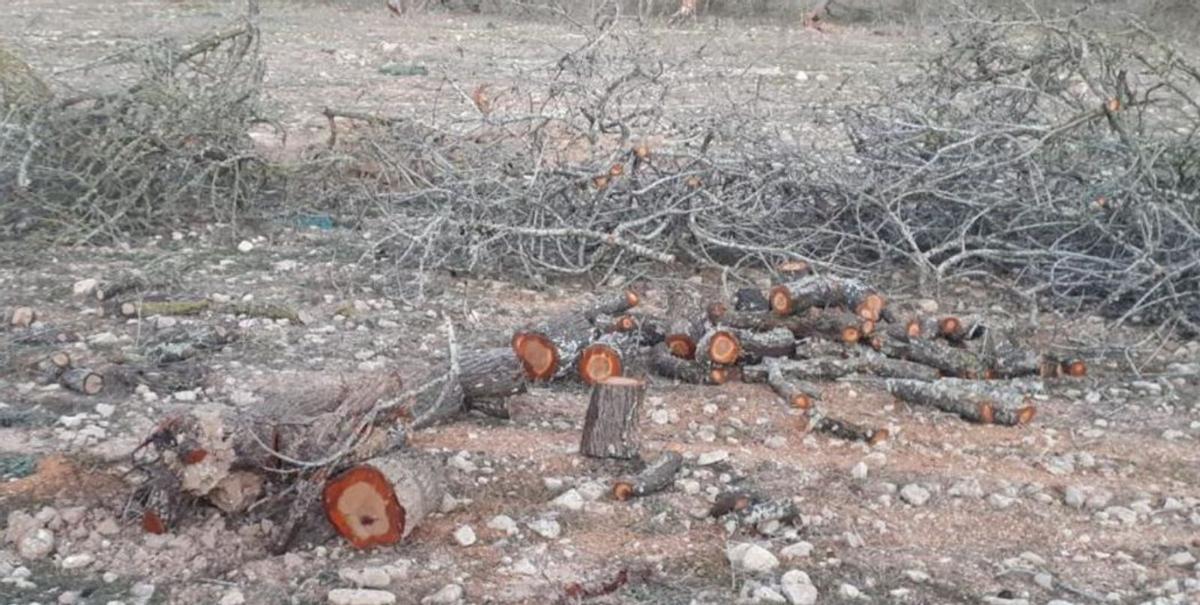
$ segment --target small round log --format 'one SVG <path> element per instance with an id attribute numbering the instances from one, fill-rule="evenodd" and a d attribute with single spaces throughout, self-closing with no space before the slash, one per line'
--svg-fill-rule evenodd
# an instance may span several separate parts
<path id="1" fill-rule="evenodd" d="M 394 544 L 407 537 L 426 516 L 440 506 L 444 492 L 442 471 L 439 464 L 430 458 L 409 453 L 398 453 L 372 459 L 347 470 L 325 483 L 322 498 L 324 512 L 339 534 L 359 549 Z"/>
<path id="2" fill-rule="evenodd" d="M 63 372 L 60 378 L 60 384 L 69 389 L 76 392 L 91 396 L 100 393 L 104 387 L 104 379 L 102 375 L 85 368 L 73 368 Z"/>

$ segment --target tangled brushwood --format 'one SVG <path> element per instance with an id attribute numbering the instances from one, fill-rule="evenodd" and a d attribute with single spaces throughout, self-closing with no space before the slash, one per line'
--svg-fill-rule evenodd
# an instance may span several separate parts
<path id="1" fill-rule="evenodd" d="M 986 275 L 1020 285 L 1022 295 L 1067 308 L 1092 310 L 1123 321 L 1172 321 L 1192 333 L 1200 327 L 1200 258 L 1200 201 L 1196 193 L 1200 170 L 1200 69 L 1144 28 L 1102 35 L 1071 19 L 1018 21 L 969 15 L 951 27 L 951 40 L 914 76 L 876 100 L 837 111 L 848 142 L 817 153 L 784 143 L 747 107 L 712 96 L 699 117 L 672 110 L 675 74 L 691 66 L 658 62 L 654 51 L 601 25 L 585 44 L 544 71 L 527 74 L 525 87 L 498 91 L 456 86 L 455 95 L 475 113 L 432 124 L 329 109 L 330 123 L 372 123 L 379 129 L 340 148 L 376 188 L 340 189 L 336 195 L 375 205 L 390 217 L 390 230 L 378 247 L 407 268 L 524 271 L 529 275 L 599 273 L 641 262 L 687 261 L 726 267 L 772 267 L 785 260 L 803 259 L 819 269 L 855 274 L 898 268 L 911 270 L 925 283 L 952 277 Z"/>
<path id="2" fill-rule="evenodd" d="M 6 97 L 0 108 L 0 220 L 10 235 L 38 235 L 69 243 L 110 241 L 130 233 L 144 232 L 197 219 L 231 220 L 260 193 L 267 170 L 254 155 L 246 129 L 257 119 L 262 71 L 257 28 L 248 20 L 186 44 L 166 40 L 130 49 L 83 67 L 111 88 L 58 97 Z"/>

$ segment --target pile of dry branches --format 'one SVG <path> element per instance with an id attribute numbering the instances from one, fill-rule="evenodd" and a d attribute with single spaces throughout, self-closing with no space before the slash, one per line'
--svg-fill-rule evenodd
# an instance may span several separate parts
<path id="1" fill-rule="evenodd" d="M 231 221 L 259 190 L 266 171 L 254 154 L 246 131 L 259 114 L 262 68 L 257 27 L 250 19 L 186 44 L 165 40 L 123 51 L 80 68 L 92 73 L 110 88 L 62 95 L 0 113 L 0 220 L 16 235 L 39 233 L 63 242 L 92 242 L 199 218 Z"/>
<path id="2" fill-rule="evenodd" d="M 545 69 L 524 74 L 524 86 L 496 90 L 449 85 L 470 113 L 424 123 L 330 109 L 330 123 L 369 122 L 379 129 L 340 149 L 379 187 L 337 193 L 376 205 L 390 218 L 391 230 L 378 244 L 403 267 L 425 269 L 524 271 L 528 275 L 600 273 L 642 261 L 770 268 L 785 260 L 805 260 L 818 269 L 856 275 L 898 267 L 915 271 L 923 282 L 979 274 L 1021 284 L 1027 297 L 1070 308 L 1096 310 L 1119 320 L 1174 321 L 1197 332 L 1200 312 L 1189 300 L 1200 293 L 1200 263 L 1191 252 L 1200 244 L 1200 204 L 1195 193 L 1200 175 L 1200 70 L 1144 28 L 1101 36 L 1072 19 L 1016 21 L 970 15 L 950 27 L 951 42 L 926 63 L 923 73 L 876 101 L 846 108 L 839 115 L 850 144 L 814 153 L 775 139 L 771 125 L 737 99 L 706 98 L 703 117 L 673 110 L 682 101 L 673 88 L 701 53 L 668 65 L 657 51 L 598 16 L 584 44 Z"/>

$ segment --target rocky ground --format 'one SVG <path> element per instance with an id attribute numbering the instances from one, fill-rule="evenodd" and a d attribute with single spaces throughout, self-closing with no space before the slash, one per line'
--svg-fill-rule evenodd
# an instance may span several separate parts
<path id="1" fill-rule="evenodd" d="M 1200 599 L 1200 343 L 1143 329 L 1108 330 L 1101 318 L 1040 312 L 1028 346 L 1087 359 L 1089 376 L 1047 384 L 1033 424 L 1019 428 L 973 425 L 852 384 L 825 384 L 824 404 L 847 419 L 889 429 L 892 439 L 873 447 L 801 432 L 798 417 L 762 385 L 690 386 L 652 377 L 642 421 L 645 456 L 669 447 L 685 454 L 684 468 L 669 490 L 619 503 L 608 497 L 610 482 L 630 467 L 577 454 L 587 390 L 573 383 L 536 388 L 515 398 L 511 421 L 473 416 L 413 435 L 411 445 L 445 459 L 450 497 L 402 546 L 359 553 L 338 541 L 272 556 L 266 549 L 267 520 L 226 517 L 202 504 L 163 535 L 147 533 L 126 513 L 132 452 L 173 408 L 211 402 L 252 407 L 279 397 L 279 384 L 302 389 L 396 366 L 413 375 L 447 356 L 442 316 L 454 320 L 462 346 L 505 346 L 514 328 L 634 281 L 651 311 L 664 312 L 668 289 L 687 289 L 709 300 L 723 295 L 724 275 L 687 271 L 538 285 L 440 274 L 423 276 L 421 295 L 401 272 L 370 254 L 371 229 L 309 228 L 281 219 L 168 231 L 108 248 L 38 250 L 0 242 L 0 309 L 35 308 L 39 317 L 30 327 L 0 327 L 0 603 L 57 603 L 699 603 L 1186 603 Z M 543 24 L 437 17 L 401 25 L 360 9 L 344 10 L 321 3 L 266 3 L 270 95 L 299 142 L 323 139 L 319 108 L 334 101 L 374 109 L 414 108 L 445 93 L 439 73 L 468 82 L 501 80 L 507 64 L 526 66 L 579 44 L 579 36 Z M 782 117 L 802 115 L 805 101 L 837 102 L 877 87 L 878 77 L 910 66 L 914 40 L 853 29 L 815 38 L 787 25 L 724 26 L 719 36 L 706 26 L 654 33 L 686 49 L 710 43 L 709 72 L 687 75 L 734 91 L 769 91 Z M 211 27 L 232 15 L 229 3 L 18 0 L 0 5 L 0 35 L 12 36 L 37 68 L 49 71 L 82 64 L 157 29 L 178 35 Z M 899 274 L 878 283 L 906 313 L 975 312 L 1006 325 L 1030 320 L 1028 302 L 976 284 L 948 284 L 924 293 Z M 212 305 L 199 315 L 122 317 L 94 296 L 98 288 L 139 275 L 143 291 Z M 793 522 L 740 527 L 707 514 L 718 493 L 739 488 L 793 501 L 801 516 Z M 90 397 L 38 381 L 35 363 L 57 349 L 110 378 L 102 393 Z M 152 363 L 163 347 L 220 327 L 237 338 L 178 362 Z M 436 77 L 399 82 L 378 72 L 388 62 L 428 64 Z M 240 303 L 284 305 L 297 313 L 288 319 L 229 311 Z"/>

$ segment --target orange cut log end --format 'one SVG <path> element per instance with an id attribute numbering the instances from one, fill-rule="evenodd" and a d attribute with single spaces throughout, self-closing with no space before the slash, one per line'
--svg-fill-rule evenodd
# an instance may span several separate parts
<path id="1" fill-rule="evenodd" d="M 797 394 L 792 397 L 790 402 L 792 407 L 803 410 L 811 409 L 812 405 L 812 399 L 808 396 L 804 394 Z"/>
<path id="2" fill-rule="evenodd" d="M 637 307 L 640 303 L 640 295 L 635 291 L 631 289 L 625 290 L 625 295 L 627 303 L 630 307 Z"/>
<path id="3" fill-rule="evenodd" d="M 846 344 L 856 344 L 861 340 L 862 334 L 858 327 L 848 326 L 841 330 L 841 339 Z"/>
<path id="4" fill-rule="evenodd" d="M 145 510 L 142 516 L 141 523 L 142 529 L 148 533 L 159 535 L 165 534 L 167 530 L 166 525 L 158 514 L 152 510 Z"/>
<path id="5" fill-rule="evenodd" d="M 979 421 L 983 424 L 994 424 L 994 407 L 988 403 L 981 403 L 978 409 Z"/>
<path id="6" fill-rule="evenodd" d="M 939 333 L 944 337 L 948 337 L 953 336 L 959 332 L 961 328 L 961 323 L 959 319 L 953 316 L 949 316 L 939 320 Z"/>
<path id="7" fill-rule="evenodd" d="M 861 323 L 860 330 L 863 335 L 870 335 L 874 333 L 876 329 L 877 325 L 874 320 L 867 319 Z"/>
<path id="8" fill-rule="evenodd" d="M 627 332 L 631 331 L 636 327 L 636 323 L 632 316 L 624 315 L 617 318 L 614 322 L 613 329 L 619 332 Z"/>
<path id="9" fill-rule="evenodd" d="M 665 342 L 669 351 L 676 357 L 690 360 L 695 358 L 696 344 L 694 340 L 688 336 L 676 334 L 674 335 L 669 335 L 665 337 Z"/>
<path id="10" fill-rule="evenodd" d="M 873 446 L 888 440 L 890 434 L 887 429 L 879 429 L 874 431 L 868 440 L 867 444 Z"/>
<path id="11" fill-rule="evenodd" d="M 396 499 L 392 486 L 382 473 L 370 466 L 359 466 L 348 470 L 328 482 L 323 490 L 323 504 L 326 515 L 339 534 L 357 548 L 362 549 L 398 543 L 403 535 L 406 512 Z"/>
<path id="12" fill-rule="evenodd" d="M 920 337 L 922 333 L 922 329 L 920 321 L 912 318 L 906 325 L 905 332 L 909 338 L 916 338 Z"/>
<path id="13" fill-rule="evenodd" d="M 866 320 L 874 322 L 878 320 L 885 304 L 883 297 L 877 294 L 868 294 L 858 306 L 855 311 L 858 316 Z"/>
<path id="14" fill-rule="evenodd" d="M 1072 377 L 1082 377 L 1087 375 L 1087 368 L 1085 363 L 1081 360 L 1075 360 L 1066 364 L 1064 369 L 1066 374 Z"/>
<path id="15" fill-rule="evenodd" d="M 1028 405 L 1017 411 L 1017 424 L 1020 425 L 1030 424 L 1036 415 L 1036 407 L 1032 405 Z"/>
<path id="16" fill-rule="evenodd" d="M 771 288 L 769 292 L 768 298 L 771 309 L 778 315 L 790 315 L 793 310 L 793 300 L 789 290 L 786 286 L 778 285 Z"/>
<path id="17" fill-rule="evenodd" d="M 206 458 L 208 454 L 207 450 L 200 448 L 196 448 L 190 450 L 183 454 L 182 461 L 185 465 L 191 465 L 200 463 Z"/>
<path id="18" fill-rule="evenodd" d="M 727 305 L 718 302 L 717 303 L 713 303 L 707 307 L 706 314 L 709 321 L 714 324 L 718 324 L 728 311 Z"/>
<path id="19" fill-rule="evenodd" d="M 582 353 L 579 364 L 579 373 L 582 380 L 588 384 L 594 384 L 610 378 L 621 376 L 623 370 L 620 355 L 608 345 L 598 343 L 588 346 Z"/>
<path id="20" fill-rule="evenodd" d="M 539 334 L 533 333 L 519 333 L 513 336 L 513 348 L 516 355 L 522 362 L 527 377 L 531 380 L 546 380 L 553 377 L 559 366 L 559 355 L 556 347 L 550 340 Z"/>
<path id="21" fill-rule="evenodd" d="M 626 501 L 632 498 L 634 494 L 633 486 L 626 482 L 621 481 L 614 484 L 612 491 L 614 499 L 618 501 Z"/>
<path id="22" fill-rule="evenodd" d="M 738 359 L 741 353 L 741 348 L 739 340 L 731 333 L 723 331 L 719 331 L 710 338 L 707 354 L 710 360 L 715 363 L 729 365 L 735 363 Z"/>
<path id="23" fill-rule="evenodd" d="M 721 385 L 726 383 L 729 379 L 729 371 L 725 368 L 712 368 L 709 373 L 709 378 L 712 383 L 716 385 Z"/>

